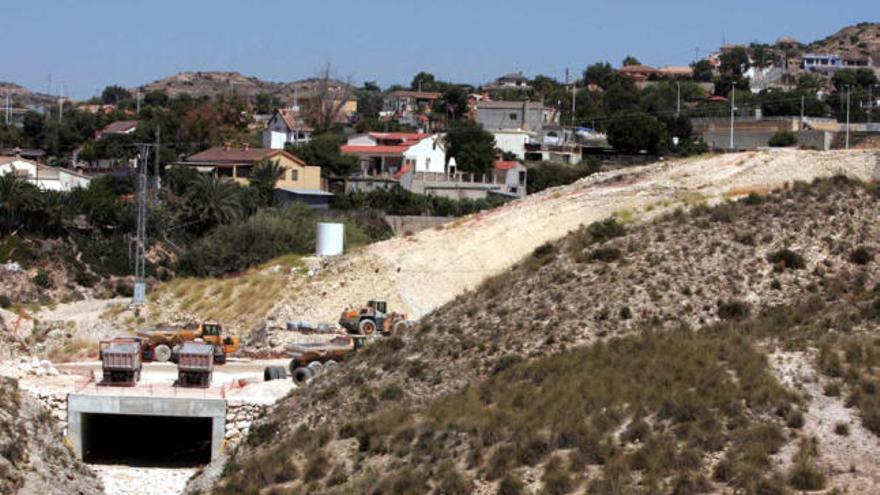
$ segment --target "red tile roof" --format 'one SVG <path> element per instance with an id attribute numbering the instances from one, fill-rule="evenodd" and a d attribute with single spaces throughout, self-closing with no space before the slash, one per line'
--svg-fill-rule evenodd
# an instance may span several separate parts
<path id="1" fill-rule="evenodd" d="M 123 121 L 117 121 L 109 124 L 103 128 L 100 132 L 102 134 L 116 134 L 125 133 L 136 129 L 139 123 L 138 121 L 130 120 Z"/>
<path id="2" fill-rule="evenodd" d="M 281 154 L 301 165 L 307 165 L 301 159 L 285 151 L 281 150 L 265 148 L 229 148 L 217 146 L 190 156 L 185 160 L 189 162 L 230 163 L 244 163 L 253 162 L 272 157 Z"/>
<path id="3" fill-rule="evenodd" d="M 401 178 L 407 173 L 412 170 L 413 166 L 409 163 L 407 163 L 399 170 L 395 173 L 393 177 L 398 180 Z"/>
<path id="4" fill-rule="evenodd" d="M 430 99 L 428 100 L 438 99 L 442 97 L 442 93 L 437 92 L 417 91 L 403 90 L 393 91 L 392 96 L 397 97 L 412 97 L 418 99 Z"/>
<path id="5" fill-rule="evenodd" d="M 344 145 L 340 147 L 342 153 L 360 154 L 394 154 L 392 155 L 402 154 L 409 149 L 410 145 L 380 145 L 376 146 L 366 145 Z"/>
<path id="6" fill-rule="evenodd" d="M 494 168 L 500 170 L 510 170 L 515 168 L 518 166 L 518 162 L 514 161 L 496 161 L 494 164 Z"/>
<path id="7" fill-rule="evenodd" d="M 429 134 L 421 133 L 390 132 L 370 132 L 369 135 L 376 139 L 389 139 L 407 141 L 420 141 L 430 136 Z"/>

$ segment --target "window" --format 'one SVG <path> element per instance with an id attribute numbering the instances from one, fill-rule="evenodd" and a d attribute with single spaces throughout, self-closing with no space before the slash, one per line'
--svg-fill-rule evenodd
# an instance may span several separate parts
<path id="1" fill-rule="evenodd" d="M 217 167 L 216 169 L 215 167 L 217 177 L 225 178 L 229 178 L 233 177 L 233 168 L 231 167 Z"/>
<path id="2" fill-rule="evenodd" d="M 298 181 L 298 170 L 291 170 L 290 173 L 290 180 L 293 181 Z"/>
<path id="3" fill-rule="evenodd" d="M 509 119 L 513 121 L 517 120 L 518 118 L 518 114 L 516 113 L 510 113 L 509 115 Z"/>

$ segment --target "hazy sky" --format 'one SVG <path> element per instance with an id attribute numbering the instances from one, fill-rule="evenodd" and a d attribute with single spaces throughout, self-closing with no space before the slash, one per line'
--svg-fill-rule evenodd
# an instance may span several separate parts
<path id="1" fill-rule="evenodd" d="M 373 79 L 383 86 L 409 82 L 416 71 L 427 70 L 442 79 L 478 84 L 510 71 L 522 71 L 531 76 L 542 74 L 563 78 L 566 66 L 577 72 L 589 63 L 608 60 L 616 66 L 628 53 L 651 65 L 684 64 L 693 61 L 696 47 L 702 55 L 726 42 L 772 41 L 785 34 L 807 42 L 829 35 L 847 24 L 880 20 L 878 0 L 852 0 L 847 2 L 750 0 L 706 1 L 479 0 L 417 1 L 391 0 L 247 0 L 3 0 L 0 10 L 4 48 L 1 78 L 44 92 L 51 73 L 53 94 L 63 84 L 74 98 L 88 98 L 110 83 L 133 87 L 185 70 L 231 70 L 273 81 L 288 81 L 311 76 L 328 60 L 358 83 Z"/>

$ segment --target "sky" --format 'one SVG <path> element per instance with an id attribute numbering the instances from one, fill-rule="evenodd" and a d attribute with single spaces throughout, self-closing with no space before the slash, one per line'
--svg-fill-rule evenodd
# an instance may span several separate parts
<path id="1" fill-rule="evenodd" d="M 354 82 L 375 81 L 384 87 L 394 83 L 406 84 L 422 69 L 443 80 L 480 84 L 506 73 L 522 71 L 529 77 L 541 74 L 563 79 L 566 66 L 576 75 L 592 62 L 608 61 L 617 67 L 628 53 L 649 65 L 684 65 L 724 43 L 772 42 L 781 36 L 793 36 L 804 43 L 822 38 L 849 24 L 880 21 L 877 0 L 851 0 L 847 2 L 748 0 L 721 1 L 577 0 L 421 0 L 286 0 L 4 0 L 0 6 L 5 46 L 0 81 L 10 81 L 44 93 L 48 89 L 50 76 L 53 95 L 66 88 L 65 94 L 81 100 L 94 96 L 111 83 L 132 88 L 183 71 L 229 70 L 271 81 L 289 81 L 310 77 L 329 61 L 341 78 L 351 78 Z"/>

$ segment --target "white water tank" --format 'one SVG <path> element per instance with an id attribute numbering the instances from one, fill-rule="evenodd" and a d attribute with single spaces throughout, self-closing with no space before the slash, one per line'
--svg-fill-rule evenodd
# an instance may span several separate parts
<path id="1" fill-rule="evenodd" d="M 340 223 L 318 223 L 317 227 L 316 254 L 320 256 L 333 256 L 342 254 L 344 247 L 344 224 Z"/>

